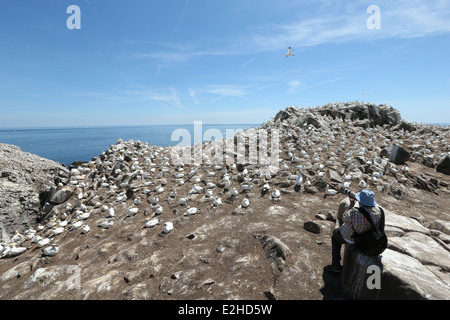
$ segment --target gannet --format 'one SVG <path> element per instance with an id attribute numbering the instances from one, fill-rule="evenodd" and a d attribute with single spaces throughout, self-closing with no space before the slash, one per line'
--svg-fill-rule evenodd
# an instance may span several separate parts
<path id="1" fill-rule="evenodd" d="M 235 188 L 233 188 L 232 193 L 232 197 L 237 197 L 239 193 L 237 189 Z"/>
<path id="2" fill-rule="evenodd" d="M 152 219 L 150 218 L 146 218 L 144 221 L 144 227 L 148 228 L 151 227 L 152 227 L 158 224 L 159 223 L 159 219 L 157 218 Z"/>
<path id="3" fill-rule="evenodd" d="M 222 202 L 222 199 L 219 197 L 215 197 L 213 205 L 215 206 L 219 206 Z"/>
<path id="4" fill-rule="evenodd" d="M 102 228 L 108 229 L 111 228 L 114 224 L 114 220 L 113 218 L 102 222 L 100 225 Z"/>
<path id="5" fill-rule="evenodd" d="M 89 232 L 90 231 L 90 227 L 87 225 L 83 225 L 81 228 L 81 233 L 85 234 Z"/>
<path id="6" fill-rule="evenodd" d="M 297 186 L 301 186 L 301 185 L 303 182 L 303 177 L 300 171 L 297 176 L 296 183 Z"/>
<path id="7" fill-rule="evenodd" d="M 139 212 L 139 208 L 135 207 L 131 207 L 131 205 L 128 209 L 128 211 L 130 214 L 134 214 L 133 215 L 138 213 Z"/>
<path id="8" fill-rule="evenodd" d="M 349 188 L 350 184 L 350 182 L 348 181 L 343 181 L 342 184 L 342 188 Z"/>
<path id="9" fill-rule="evenodd" d="M 133 205 L 140 205 L 141 201 L 139 196 L 137 197 L 136 197 L 133 203 L 135 204 Z"/>
<path id="10" fill-rule="evenodd" d="M 108 209 L 108 216 L 106 217 L 113 217 L 115 216 L 115 212 L 114 207 L 113 209 L 112 207 Z"/>
<path id="11" fill-rule="evenodd" d="M 281 194 L 279 190 L 277 189 L 275 189 L 272 194 L 271 197 L 275 199 L 280 197 Z"/>
<path id="12" fill-rule="evenodd" d="M 169 193 L 169 197 L 174 198 L 176 198 L 177 194 L 178 193 L 174 190 Z"/>
<path id="13" fill-rule="evenodd" d="M 60 234 L 64 232 L 65 228 L 64 230 L 64 227 L 60 227 L 58 228 L 54 228 L 52 232 L 52 236 L 53 235 L 55 236 Z"/>
<path id="14" fill-rule="evenodd" d="M 290 46 L 287 53 L 285 56 L 286 57 L 290 56 L 294 56 L 295 55 L 291 53 L 292 49 Z"/>
<path id="15" fill-rule="evenodd" d="M 161 205 L 157 205 L 155 211 L 156 214 L 158 215 L 162 214 L 163 211 L 163 207 Z"/>
<path id="16" fill-rule="evenodd" d="M 24 247 L 16 247 L 16 243 L 12 243 L 6 247 L 1 256 L 1 258 L 5 257 L 14 256 L 18 255 L 26 251 L 26 248 Z"/>
<path id="17" fill-rule="evenodd" d="M 326 196 L 331 195 L 336 195 L 338 192 L 336 190 L 332 189 L 330 189 L 328 184 L 327 184 L 324 197 L 325 200 Z"/>
<path id="18" fill-rule="evenodd" d="M 184 216 L 192 215 L 197 213 L 198 211 L 199 210 L 195 207 L 192 207 L 192 208 L 189 206 L 188 205 L 185 211 Z"/>
<path id="19" fill-rule="evenodd" d="M 241 207 L 246 208 L 248 207 L 250 203 L 248 198 L 244 198 L 241 204 Z"/>
<path id="20" fill-rule="evenodd" d="M 217 186 L 213 183 L 208 181 L 206 184 L 207 188 L 211 189 Z"/>
<path id="21" fill-rule="evenodd" d="M 77 221 L 72 224 L 72 228 L 75 228 L 76 229 L 82 226 L 83 225 L 83 221 L 79 220 L 80 221 Z"/>
<path id="22" fill-rule="evenodd" d="M 164 192 L 164 188 L 162 187 L 160 187 L 156 189 L 156 193 L 158 194 L 162 194 L 160 193 Z"/>
<path id="23" fill-rule="evenodd" d="M 84 220 L 88 219 L 89 218 L 91 213 L 89 212 L 84 212 L 84 213 L 77 215 L 77 219 Z"/>
<path id="24" fill-rule="evenodd" d="M 186 205 L 187 204 L 187 200 L 184 198 L 179 198 L 178 203 L 181 205 Z"/>
<path id="25" fill-rule="evenodd" d="M 43 247 L 47 245 L 51 240 L 50 238 L 45 238 L 41 240 L 37 243 L 37 247 Z"/>
<path id="26" fill-rule="evenodd" d="M 366 187 L 366 182 L 363 180 L 362 179 L 359 183 L 359 187 L 363 189 Z"/>
<path id="27" fill-rule="evenodd" d="M 205 192 L 205 197 L 207 198 L 211 198 L 213 195 L 213 193 L 211 189 L 207 189 Z"/>
<path id="28" fill-rule="evenodd" d="M 47 256 L 52 256 L 56 255 L 59 251 L 59 249 L 56 244 L 54 244 L 50 246 L 43 249 L 43 253 Z"/>
<path id="29" fill-rule="evenodd" d="M 25 240 L 31 240 L 35 237 L 36 231 L 37 230 L 33 230 L 32 229 L 28 230 L 28 231 L 25 236 Z"/>
<path id="30" fill-rule="evenodd" d="M 173 230 L 174 227 L 172 222 L 166 222 L 163 227 L 162 232 L 164 233 L 168 233 L 172 230 Z"/>

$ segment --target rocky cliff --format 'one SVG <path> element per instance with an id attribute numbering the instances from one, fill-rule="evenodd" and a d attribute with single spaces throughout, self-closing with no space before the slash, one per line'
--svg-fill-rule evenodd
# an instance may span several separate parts
<path id="1" fill-rule="evenodd" d="M 8 241 L 15 231 L 23 232 L 31 227 L 36 225 L 38 220 L 41 219 L 44 212 L 43 207 L 52 189 L 55 189 L 58 184 L 66 182 L 69 175 L 68 169 L 64 166 L 51 160 L 45 159 L 29 153 L 22 152 L 20 148 L 15 146 L 0 143 L 0 241 Z"/>
<path id="2" fill-rule="evenodd" d="M 173 155 L 197 155 L 199 148 L 159 147 L 138 141 L 118 141 L 105 152 L 87 163 L 81 163 L 67 172 L 55 163 L 56 170 L 43 174 L 49 182 L 43 190 L 37 188 L 42 200 L 40 207 L 34 195 L 34 215 L 44 217 L 42 221 L 29 220 L 19 234 L 10 233 L 0 249 L 0 299 L 270 299 L 346 299 L 339 277 L 325 273 L 323 267 L 331 262 L 331 233 L 334 227 L 339 204 L 345 195 L 327 195 L 327 189 L 339 190 L 343 185 L 356 192 L 365 187 L 375 192 L 377 202 L 385 209 L 389 247 L 382 256 L 383 270 L 380 299 L 449 299 L 450 243 L 449 128 L 407 123 L 393 107 L 355 102 L 334 104 L 313 108 L 287 107 L 260 128 L 252 128 L 230 140 L 202 143 L 203 158 L 200 163 Z M 251 161 L 254 146 L 258 151 L 269 150 L 271 159 L 278 157 L 276 164 L 265 161 Z M 14 164 L 14 173 L 37 180 L 37 173 Z M 236 153 L 229 155 L 223 146 L 231 141 Z M 10 173 L 1 178 L 2 188 L 8 187 Z M 298 193 L 293 190 L 300 175 L 303 181 Z M 16 206 L 15 213 L 25 217 L 28 211 Z M 1 206 L 9 214 L 12 201 Z M 23 190 L 29 184 L 20 181 Z M 3 199 L 14 199 L 12 194 Z"/>

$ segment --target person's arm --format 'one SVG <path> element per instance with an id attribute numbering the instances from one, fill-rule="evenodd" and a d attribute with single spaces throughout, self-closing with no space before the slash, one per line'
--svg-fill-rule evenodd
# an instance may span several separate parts
<path id="1" fill-rule="evenodd" d="M 344 213 L 342 218 L 343 222 L 351 223 L 351 215 L 349 214 L 352 209 L 354 208 L 356 201 L 356 199 L 352 198 L 350 198 L 350 204 L 349 206 Z"/>

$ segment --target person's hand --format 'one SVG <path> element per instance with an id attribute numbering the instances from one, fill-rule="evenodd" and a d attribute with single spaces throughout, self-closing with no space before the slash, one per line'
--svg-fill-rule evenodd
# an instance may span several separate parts
<path id="1" fill-rule="evenodd" d="M 354 207 L 355 203 L 356 203 L 356 199 L 352 198 L 350 198 L 350 208 Z"/>

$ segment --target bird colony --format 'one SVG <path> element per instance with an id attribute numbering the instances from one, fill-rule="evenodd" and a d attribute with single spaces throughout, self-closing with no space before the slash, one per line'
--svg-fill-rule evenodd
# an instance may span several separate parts
<path id="1" fill-rule="evenodd" d="M 450 155 L 449 130 L 440 127 L 429 130 L 428 126 L 416 125 L 414 132 L 402 129 L 394 131 L 388 126 L 362 127 L 358 121 L 322 116 L 320 120 L 327 124 L 326 128 L 314 124 L 288 125 L 284 121 L 271 121 L 263 125 L 267 131 L 278 130 L 280 140 L 276 165 L 247 160 L 243 163 L 214 161 L 216 146 L 224 141 L 211 141 L 202 143 L 204 148 L 210 148 L 212 158 L 204 157 L 201 163 L 184 163 L 172 160 L 173 150 L 179 152 L 188 147 L 161 147 L 138 141 L 118 139 L 109 149 L 90 161 L 71 168 L 71 174 L 68 183 L 59 184 L 57 192 L 69 190 L 69 197 L 60 204 L 53 207 L 39 225 L 16 233 L 8 240 L 0 244 L 0 258 L 14 257 L 31 251 L 50 258 L 59 254 L 59 242 L 68 237 L 83 237 L 93 232 L 110 232 L 122 226 L 128 218 L 138 222 L 136 229 L 152 229 L 154 233 L 168 234 L 176 229 L 175 218 L 181 215 L 193 220 L 199 215 L 206 215 L 225 206 L 224 215 L 253 209 L 254 203 L 281 203 L 286 194 L 298 194 L 298 198 L 317 194 L 332 197 L 343 188 L 348 188 L 355 192 L 367 188 L 387 193 L 393 183 L 406 184 L 411 178 L 407 164 L 397 165 L 388 158 L 380 156 L 382 149 L 393 144 L 401 146 L 410 152 L 410 162 L 421 162 L 432 157 L 435 163 Z M 244 138 L 242 148 L 235 144 L 236 149 L 248 152 L 249 140 Z M 252 128 L 241 134 L 246 138 L 257 128 Z M 314 114 L 314 109 L 299 109 L 303 113 Z"/>

